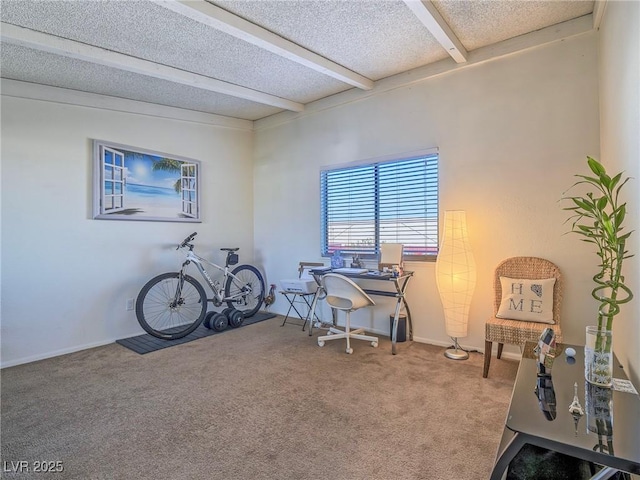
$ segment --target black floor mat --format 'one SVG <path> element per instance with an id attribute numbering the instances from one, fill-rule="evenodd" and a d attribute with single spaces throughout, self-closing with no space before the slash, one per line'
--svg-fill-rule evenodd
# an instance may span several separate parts
<path id="1" fill-rule="evenodd" d="M 232 328 L 230 327 L 220 333 L 212 329 L 208 329 L 201 324 L 194 332 L 182 338 L 174 340 L 166 340 L 160 339 L 148 334 L 116 340 L 117 343 L 139 354 L 144 354 L 169 347 L 186 343 L 202 338 L 217 334 L 223 333 Z M 252 317 L 245 320 L 239 328 L 266 320 L 277 315 L 265 312 L 258 312 Z"/>

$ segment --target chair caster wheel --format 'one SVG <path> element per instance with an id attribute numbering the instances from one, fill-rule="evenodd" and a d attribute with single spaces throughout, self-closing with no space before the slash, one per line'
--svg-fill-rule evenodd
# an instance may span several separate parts
<path id="1" fill-rule="evenodd" d="M 351 354 L 353 353 L 353 349 L 351 348 L 347 348 L 346 351 L 347 354 Z"/>
<path id="2" fill-rule="evenodd" d="M 322 347 L 326 344 L 325 343 L 324 341 L 320 341 L 319 339 L 318 344 L 318 346 Z"/>
<path id="3" fill-rule="evenodd" d="M 374 342 L 376 341 L 372 342 L 371 341 L 371 346 L 375 348 L 379 347 L 378 346 L 378 342 Z"/>

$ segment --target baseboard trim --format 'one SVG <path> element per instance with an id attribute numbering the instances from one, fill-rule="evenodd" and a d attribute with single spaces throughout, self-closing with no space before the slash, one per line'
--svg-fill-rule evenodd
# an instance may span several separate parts
<path id="1" fill-rule="evenodd" d="M 2 369 L 33 362 L 76 352 L 113 343 L 118 339 L 114 338 L 113 339 L 79 345 L 68 348 L 31 356 L 21 358 L 5 362 L 0 363 L 0 369 Z M 424 337 L 419 337 L 413 336 L 413 342 L 428 344 L 448 348 L 452 343 Z M 519 361 L 522 358 L 520 354 L 508 352 L 503 352 L 502 358 Z M 472 345 L 468 345 L 461 343 L 460 346 L 466 350 L 475 350 L 484 354 L 484 348 L 477 347 Z M 387 331 L 381 331 L 375 329 L 367 331 L 384 337 L 389 335 Z M 130 334 L 130 336 L 139 335 L 139 332 Z M 304 320 L 291 317 L 297 320 L 305 321 Z M 356 325 L 351 328 L 358 328 Z M 126 336 L 118 338 L 126 338 Z"/>
<path id="2" fill-rule="evenodd" d="M 428 344 L 445 347 L 447 348 L 451 346 L 453 342 L 445 342 L 438 340 L 422 337 L 418 337 L 414 336 L 413 338 L 414 342 Z M 521 355 L 517 353 L 509 352 L 503 352 L 502 357 L 504 359 L 520 361 L 521 359 Z M 460 347 L 465 350 L 474 351 L 484 354 L 484 348 L 477 347 L 472 345 L 467 345 L 460 342 Z"/>
<path id="3" fill-rule="evenodd" d="M 107 345 L 115 342 L 116 338 L 113 339 L 98 341 L 57 350 L 40 354 L 16 359 L 0 363 L 0 369 L 2 369 L 51 358 L 101 346 Z"/>

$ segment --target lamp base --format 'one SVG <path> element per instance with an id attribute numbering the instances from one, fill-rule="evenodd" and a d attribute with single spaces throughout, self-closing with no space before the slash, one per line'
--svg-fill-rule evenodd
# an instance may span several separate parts
<path id="1" fill-rule="evenodd" d="M 444 354 L 447 358 L 457 360 L 465 360 L 469 358 L 469 354 L 466 350 L 461 349 L 458 343 L 458 339 L 456 337 L 452 337 L 454 343 L 453 347 L 446 350 Z"/>
<path id="2" fill-rule="evenodd" d="M 469 354 L 465 351 L 460 349 L 450 348 L 445 351 L 444 354 L 447 358 L 455 360 L 465 360 L 469 358 Z"/>

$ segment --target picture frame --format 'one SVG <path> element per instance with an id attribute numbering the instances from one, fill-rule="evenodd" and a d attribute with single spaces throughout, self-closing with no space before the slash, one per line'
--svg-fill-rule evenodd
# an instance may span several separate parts
<path id="1" fill-rule="evenodd" d="M 176 155 L 94 139 L 93 144 L 93 167 L 94 171 L 93 190 L 93 218 L 103 220 L 125 220 L 179 222 L 201 222 L 200 195 L 200 184 L 201 162 L 196 160 Z"/>

